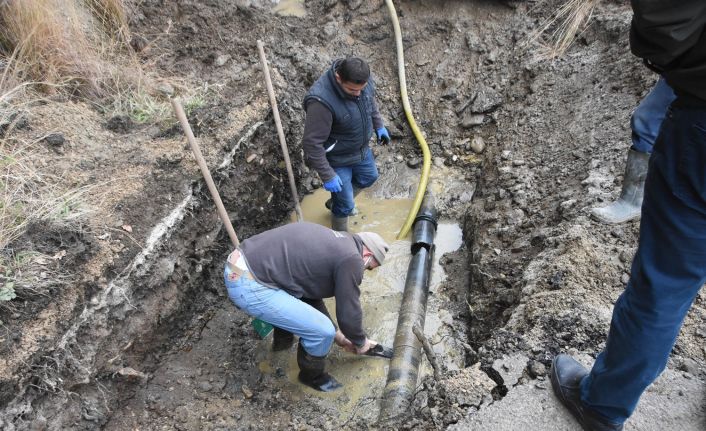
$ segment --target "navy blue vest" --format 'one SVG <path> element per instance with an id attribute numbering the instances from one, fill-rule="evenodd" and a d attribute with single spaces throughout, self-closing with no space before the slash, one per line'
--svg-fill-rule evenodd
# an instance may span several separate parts
<path id="1" fill-rule="evenodd" d="M 305 110 L 311 100 L 315 100 L 321 103 L 331 111 L 333 119 L 332 128 L 328 138 L 323 144 L 326 151 L 327 160 L 332 167 L 352 165 L 361 161 L 367 152 L 369 142 L 373 133 L 372 115 L 375 86 L 371 75 L 366 87 L 362 91 L 360 96 L 354 97 L 346 94 L 336 81 L 335 70 L 341 60 L 336 60 L 330 69 L 315 82 L 304 99 L 303 105 Z"/>

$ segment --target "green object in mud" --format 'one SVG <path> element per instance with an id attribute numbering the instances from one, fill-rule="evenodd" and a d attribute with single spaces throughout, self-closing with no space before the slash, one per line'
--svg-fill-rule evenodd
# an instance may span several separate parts
<path id="1" fill-rule="evenodd" d="M 266 322 L 256 318 L 251 323 L 253 327 L 259 336 L 264 339 L 273 329 L 272 325 Z"/>

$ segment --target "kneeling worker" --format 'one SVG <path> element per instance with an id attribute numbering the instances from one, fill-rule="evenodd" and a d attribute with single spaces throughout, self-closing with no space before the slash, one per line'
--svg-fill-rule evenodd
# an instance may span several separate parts
<path id="1" fill-rule="evenodd" d="M 370 232 L 352 233 L 334 231 L 324 226 L 306 222 L 300 222 L 279 227 L 256 235 L 242 242 L 239 248 L 231 253 L 226 264 L 224 275 L 229 297 L 236 306 L 250 315 L 269 323 L 275 327 L 273 349 L 285 349 L 293 342 L 293 334 L 299 337 L 297 359 L 300 370 L 299 381 L 315 389 L 327 392 L 340 388 L 341 384 L 325 371 L 325 359 L 334 342 L 351 353 L 364 354 L 378 343 L 367 338 L 363 329 L 359 287 L 365 269 L 371 270 L 382 264 L 389 246 L 378 234 Z M 322 299 L 331 297 L 336 300 L 336 316 L 340 329 L 335 328 Z"/>

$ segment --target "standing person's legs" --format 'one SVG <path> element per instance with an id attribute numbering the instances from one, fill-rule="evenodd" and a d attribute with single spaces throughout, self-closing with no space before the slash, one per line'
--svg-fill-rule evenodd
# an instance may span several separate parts
<path id="1" fill-rule="evenodd" d="M 343 184 L 341 192 L 332 194 L 332 206 L 331 210 L 334 215 L 338 217 L 346 217 L 350 215 L 355 206 L 354 196 L 362 189 L 369 187 L 376 181 L 379 176 L 372 150 L 368 148 L 364 157 L 359 163 L 353 165 L 342 167 L 335 167 L 334 169 L 341 179 Z"/>
<path id="2" fill-rule="evenodd" d="M 646 177 L 649 157 L 669 106 L 676 96 L 664 79 L 660 78 L 649 94 L 640 103 L 631 117 L 632 145 L 628 152 L 620 197 L 607 206 L 594 208 L 590 211 L 593 218 L 604 223 L 614 224 L 628 221 L 639 217 L 644 193 L 644 185 Z"/>
<path id="3" fill-rule="evenodd" d="M 669 105 L 673 102 L 676 97 L 673 90 L 666 82 L 663 78 L 660 78 L 647 96 L 643 99 L 635 110 L 631 118 L 632 142 L 632 149 L 641 153 L 651 153 L 667 111 Z"/>
<path id="4" fill-rule="evenodd" d="M 331 208 L 332 214 L 336 217 L 348 217 L 351 213 L 355 205 L 354 200 L 352 180 L 353 174 L 353 166 L 344 166 L 342 167 L 335 167 L 334 169 L 342 181 L 342 188 L 341 192 L 331 194 L 332 198 L 332 204 Z"/>
<path id="5" fill-rule="evenodd" d="M 368 148 L 364 159 L 359 163 L 352 167 L 352 178 L 351 180 L 353 188 L 362 189 L 367 188 L 373 185 L 379 176 L 372 150 Z"/>
<path id="6" fill-rule="evenodd" d="M 333 343 L 335 332 L 334 326 L 328 317 L 309 305 L 281 290 L 269 288 L 260 284 L 246 274 L 233 281 L 229 280 L 231 273 L 230 269 L 226 266 L 224 275 L 229 297 L 236 306 L 250 315 L 296 335 L 300 337 L 300 342 L 305 351 L 314 356 L 322 357 L 327 355 Z"/>
<path id="7" fill-rule="evenodd" d="M 664 369 L 684 318 L 699 290 L 706 280 L 706 158 L 706 110 L 687 110 L 671 108 L 664 122 L 651 159 L 646 185 L 638 249 L 632 266 L 631 279 L 625 291 L 616 302 L 606 348 L 598 357 L 590 373 L 581 383 L 581 399 L 584 406 L 613 423 L 622 423 L 631 415 L 642 393 Z"/>

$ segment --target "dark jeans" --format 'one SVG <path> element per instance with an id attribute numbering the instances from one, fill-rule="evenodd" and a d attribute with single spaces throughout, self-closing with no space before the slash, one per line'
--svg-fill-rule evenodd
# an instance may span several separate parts
<path id="1" fill-rule="evenodd" d="M 360 189 L 370 187 L 377 179 L 379 176 L 371 148 L 367 148 L 365 156 L 362 161 L 354 165 L 333 168 L 342 180 L 342 191 L 338 193 L 332 193 L 332 206 L 331 211 L 337 217 L 348 217 L 355 207 L 353 187 Z"/>
<path id="2" fill-rule="evenodd" d="M 643 99 L 635 110 L 631 117 L 632 143 L 632 149 L 639 152 L 646 153 L 652 153 L 655 142 L 666 114 L 669 107 L 676 97 L 673 90 L 662 77 L 660 78 L 653 88 Z"/>
<path id="3" fill-rule="evenodd" d="M 684 319 L 700 289 L 706 280 L 706 106 L 697 108 L 678 108 L 681 100 L 677 99 L 668 110 L 650 159 L 643 203 L 638 250 L 632 264 L 630 281 L 615 305 L 605 350 L 599 355 L 590 373 L 582 382 L 582 400 L 584 404 L 614 423 L 622 423 L 631 415 L 642 393 L 663 371 Z"/>

